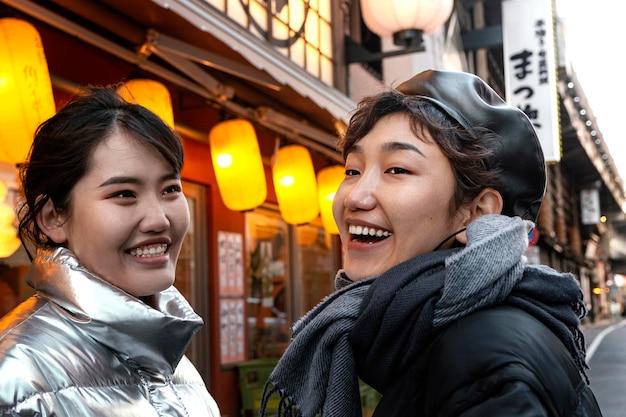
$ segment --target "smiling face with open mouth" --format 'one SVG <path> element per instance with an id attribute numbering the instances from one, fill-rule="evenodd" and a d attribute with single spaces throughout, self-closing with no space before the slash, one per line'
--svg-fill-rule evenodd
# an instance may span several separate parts
<path id="1" fill-rule="evenodd" d="M 118 130 L 97 145 L 92 155 L 87 173 L 76 184 L 71 193 L 71 208 L 66 216 L 58 216 L 58 226 L 51 235 L 56 242 L 65 244 L 78 258 L 85 267 L 110 283 L 137 297 L 153 295 L 171 286 L 174 282 L 176 265 L 184 237 L 189 227 L 189 210 L 178 173 L 157 151 Z"/>
<path id="2" fill-rule="evenodd" d="M 346 175 L 335 196 L 333 211 L 339 228 L 343 251 L 343 266 L 346 273 L 354 281 L 377 275 L 400 263 L 419 255 L 432 251 L 447 237 L 463 228 L 466 217 L 461 209 L 451 217 L 450 210 L 453 198 L 455 179 L 449 161 L 431 138 L 421 139 L 415 136 L 410 126 L 408 116 L 401 114 L 391 114 L 380 119 L 372 129 L 352 147 L 346 158 Z M 453 240 L 449 240 L 442 248 L 451 246 Z"/>

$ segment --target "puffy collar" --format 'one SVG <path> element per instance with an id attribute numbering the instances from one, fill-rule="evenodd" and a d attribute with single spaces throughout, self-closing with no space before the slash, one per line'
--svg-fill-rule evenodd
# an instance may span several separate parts
<path id="1" fill-rule="evenodd" d="M 172 287 L 156 295 L 156 309 L 150 306 L 139 299 L 108 283 L 82 266 L 72 252 L 65 248 L 58 248 L 53 251 L 40 250 L 33 261 L 28 277 L 28 281 L 42 297 L 46 298 L 81 331 L 91 338 L 113 350 L 121 358 L 136 367 L 158 372 L 167 375 L 172 373 L 185 352 L 193 336 L 204 323 L 176 288 Z"/>

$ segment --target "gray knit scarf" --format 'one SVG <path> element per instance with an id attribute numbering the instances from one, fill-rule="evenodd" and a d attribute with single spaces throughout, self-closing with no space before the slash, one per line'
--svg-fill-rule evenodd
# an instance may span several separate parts
<path id="1" fill-rule="evenodd" d="M 438 251 L 419 256 L 394 267 L 379 276 L 352 283 L 340 270 L 336 278 L 337 291 L 326 298 L 294 325 L 292 342 L 268 379 L 263 397 L 259 416 L 264 416 L 269 398 L 275 394 L 280 395 L 279 416 L 313 417 L 321 413 L 325 417 L 361 416 L 358 376 L 382 393 L 388 385 L 400 372 L 413 364 L 419 352 L 438 329 L 478 309 L 502 303 L 516 305 L 538 318 L 561 339 L 584 375 L 584 339 L 577 325 L 585 313 L 581 290 L 571 274 L 559 274 L 547 267 L 524 265 L 524 252 L 528 243 L 528 234 L 533 225 L 530 221 L 498 215 L 484 215 L 472 222 L 467 229 L 468 242 L 465 248 Z"/>

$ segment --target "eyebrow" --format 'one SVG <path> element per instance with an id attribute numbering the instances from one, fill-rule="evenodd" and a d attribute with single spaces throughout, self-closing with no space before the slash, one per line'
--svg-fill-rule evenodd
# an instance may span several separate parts
<path id="1" fill-rule="evenodd" d="M 125 176 L 115 176 L 117 177 L 112 177 L 100 184 L 100 187 L 104 187 L 112 185 L 123 184 L 138 184 L 142 181 L 135 177 Z M 175 172 L 170 173 L 165 175 L 161 177 L 161 181 L 176 180 L 180 180 L 180 175 Z"/>
<path id="2" fill-rule="evenodd" d="M 401 150 L 406 150 L 410 151 L 415 152 L 424 157 L 427 156 L 418 148 L 411 143 L 394 141 L 392 142 L 387 142 L 383 144 L 382 149 L 383 152 L 389 152 Z M 354 144 L 348 153 L 359 153 L 357 154 L 363 153 L 363 148 L 358 144 Z"/>

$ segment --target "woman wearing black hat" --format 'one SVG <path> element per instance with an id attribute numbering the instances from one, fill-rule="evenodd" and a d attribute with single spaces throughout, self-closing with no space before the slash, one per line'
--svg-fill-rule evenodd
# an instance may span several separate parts
<path id="1" fill-rule="evenodd" d="M 585 311 L 580 288 L 571 274 L 562 274 L 544 266 L 526 265 L 524 254 L 544 194 L 546 179 L 544 158 L 535 131 L 523 112 L 505 103 L 480 79 L 468 73 L 424 71 L 394 89 L 363 100 L 354 114 L 341 145 L 347 174 L 335 197 L 334 212 L 343 246 L 344 263 L 336 278 L 336 291 L 294 325 L 293 341 L 269 379 L 264 401 L 274 395 L 280 395 L 280 414 L 302 416 L 361 416 L 358 377 L 383 395 L 373 416 L 601 416 L 599 408 L 587 383 L 583 334 L 577 326 Z"/>

